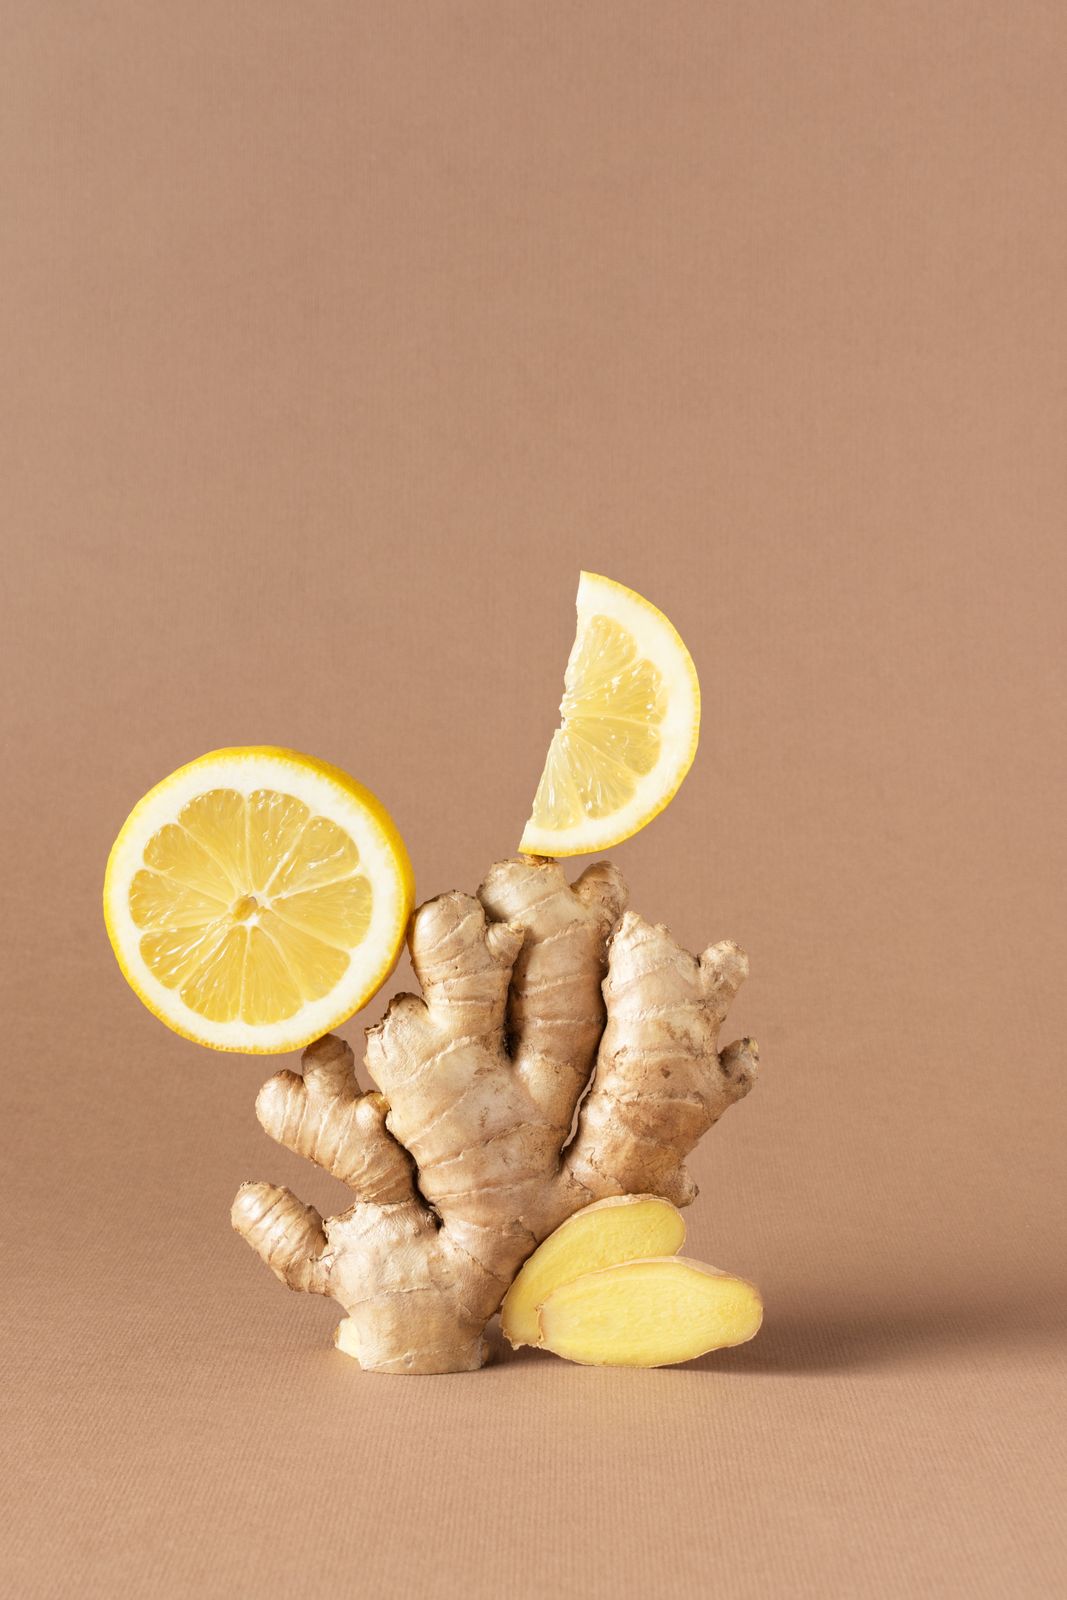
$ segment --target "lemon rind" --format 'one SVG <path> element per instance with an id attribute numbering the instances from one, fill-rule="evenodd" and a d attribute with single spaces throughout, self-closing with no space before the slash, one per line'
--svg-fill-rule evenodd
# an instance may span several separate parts
<path id="1" fill-rule="evenodd" d="M 177 769 L 148 792 L 131 810 L 110 852 L 104 878 L 103 907 L 108 935 L 123 976 L 147 1008 L 176 1034 L 223 1053 L 276 1054 L 300 1048 L 336 1027 L 365 1005 L 390 977 L 401 954 L 415 896 L 414 875 L 404 842 L 390 814 L 374 794 L 339 767 L 286 747 L 264 745 L 216 749 Z M 282 787 L 349 830 L 368 865 L 375 892 L 375 906 L 365 938 L 353 953 L 353 964 L 328 994 L 302 1008 L 291 1018 L 266 1024 L 215 1023 L 191 1010 L 176 991 L 165 987 L 149 970 L 139 952 L 140 930 L 134 925 L 128 902 L 129 881 L 142 862 L 144 843 L 158 828 L 175 819 L 185 801 L 209 788 L 234 787 L 241 791 Z"/>

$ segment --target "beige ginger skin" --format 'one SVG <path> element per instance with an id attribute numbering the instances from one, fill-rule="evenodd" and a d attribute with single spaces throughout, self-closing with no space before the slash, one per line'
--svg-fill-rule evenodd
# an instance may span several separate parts
<path id="1" fill-rule="evenodd" d="M 336 1342 L 368 1371 L 419 1374 L 475 1370 L 486 1360 L 485 1329 L 526 1258 L 560 1223 L 594 1201 L 625 1194 L 656 1194 L 680 1207 L 696 1196 L 683 1159 L 728 1106 L 748 1092 L 757 1071 L 758 1050 L 751 1039 L 718 1050 L 718 1033 L 748 966 L 744 953 L 730 941 L 711 946 L 698 959 L 680 948 L 665 929 L 627 911 L 624 880 L 608 861 L 590 866 L 571 887 L 558 862 L 521 857 L 492 867 L 476 898 L 456 891 L 428 901 L 413 916 L 408 946 L 423 996 L 399 995 L 367 1037 L 365 1065 L 377 1091 L 361 1091 L 348 1045 L 328 1035 L 304 1051 L 302 1075 L 283 1070 L 266 1082 L 257 1100 L 257 1115 L 269 1135 L 337 1177 L 353 1194 L 350 1209 L 326 1220 L 286 1189 L 263 1183 L 243 1184 L 232 1207 L 233 1226 L 289 1288 L 332 1296 L 346 1310 Z"/>

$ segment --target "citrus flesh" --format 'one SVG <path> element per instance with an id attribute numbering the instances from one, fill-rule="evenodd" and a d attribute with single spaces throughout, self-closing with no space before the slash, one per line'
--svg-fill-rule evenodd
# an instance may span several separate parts
<path id="1" fill-rule="evenodd" d="M 633 835 L 662 811 L 677 791 L 695 755 L 699 733 L 700 695 L 696 670 L 686 647 L 668 618 L 641 595 L 603 576 L 582 572 L 578 591 L 576 636 L 566 668 L 560 727 L 554 733 L 531 813 L 519 845 L 522 853 L 558 857 L 603 850 Z"/>
<path id="2" fill-rule="evenodd" d="M 112 848 L 105 879 L 104 907 L 107 930 L 124 975 L 147 1006 L 175 1031 L 217 1049 L 265 1053 L 299 1048 L 339 1024 L 372 997 L 396 964 L 415 896 L 412 870 L 400 834 L 380 801 L 347 774 L 309 756 L 275 747 L 247 747 L 212 752 L 165 778 L 136 805 Z"/>

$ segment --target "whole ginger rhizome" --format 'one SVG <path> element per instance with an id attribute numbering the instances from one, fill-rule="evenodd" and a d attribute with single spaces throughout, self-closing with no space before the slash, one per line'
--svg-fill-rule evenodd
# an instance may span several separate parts
<path id="1" fill-rule="evenodd" d="M 354 1204 L 337 1216 L 325 1219 L 285 1188 L 250 1182 L 237 1193 L 232 1223 L 282 1282 L 290 1288 L 332 1296 L 345 1310 L 336 1343 L 369 1371 L 441 1374 L 481 1367 L 486 1357 L 485 1331 L 521 1268 L 562 1223 L 602 1199 L 626 1195 L 658 1196 L 673 1207 L 687 1205 L 696 1196 L 683 1159 L 728 1106 L 744 1096 L 755 1081 L 758 1047 L 748 1038 L 718 1049 L 718 1035 L 735 992 L 748 972 L 745 954 L 728 940 L 693 958 L 662 927 L 626 910 L 626 886 L 614 866 L 602 861 L 584 871 L 572 887 L 557 861 L 524 858 L 497 863 L 475 897 L 455 891 L 422 904 L 412 920 L 408 946 L 422 995 L 395 998 L 382 1021 L 367 1032 L 366 1066 L 377 1090 L 362 1092 L 348 1045 L 330 1034 L 305 1050 L 302 1074 L 280 1072 L 263 1085 L 256 1112 L 269 1135 L 347 1184 Z M 663 1346 L 662 1362 L 682 1360 L 718 1345 L 741 1342 L 758 1328 L 758 1298 L 711 1282 L 742 1283 L 665 1253 L 656 1263 L 613 1258 L 660 1270 L 626 1273 L 593 1246 L 596 1269 L 564 1286 L 546 1273 L 546 1298 L 534 1311 L 542 1337 L 514 1342 L 552 1343 L 552 1327 L 572 1359 L 658 1365 L 657 1321 L 674 1340 Z M 612 1337 L 612 1306 L 632 1321 L 637 1308 L 644 1341 L 628 1352 Z M 677 1338 L 679 1315 L 693 1328 L 689 1342 Z M 582 1305 L 583 1284 L 591 1286 L 589 1308 Z"/>

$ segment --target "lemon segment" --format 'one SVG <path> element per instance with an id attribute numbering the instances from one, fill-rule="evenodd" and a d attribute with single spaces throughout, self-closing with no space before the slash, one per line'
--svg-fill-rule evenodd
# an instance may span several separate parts
<path id="1" fill-rule="evenodd" d="M 682 640 L 666 616 L 639 594 L 603 576 L 582 572 L 577 597 L 577 631 L 566 669 L 560 726 L 554 733 L 531 813 L 519 847 L 522 853 L 559 857 L 603 850 L 633 835 L 663 810 L 677 791 L 694 758 L 699 735 L 700 693 L 695 666 Z"/>
<path id="2" fill-rule="evenodd" d="M 332 1029 L 367 1002 L 391 973 L 399 955 L 414 901 L 414 878 L 402 838 L 381 802 L 347 774 L 313 758 L 277 747 L 250 747 L 215 751 L 169 775 L 138 803 L 122 828 L 109 857 L 104 890 L 105 922 L 120 968 L 142 1001 L 173 1030 L 215 1049 L 270 1053 L 298 1048 Z"/>

